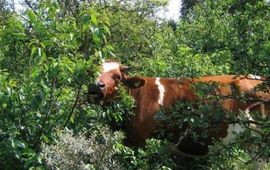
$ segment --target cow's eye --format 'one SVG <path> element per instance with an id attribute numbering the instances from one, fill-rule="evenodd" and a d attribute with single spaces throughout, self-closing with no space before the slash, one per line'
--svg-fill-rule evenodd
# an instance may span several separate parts
<path id="1" fill-rule="evenodd" d="M 112 77 L 115 81 L 119 81 L 121 79 L 120 75 L 113 75 Z"/>

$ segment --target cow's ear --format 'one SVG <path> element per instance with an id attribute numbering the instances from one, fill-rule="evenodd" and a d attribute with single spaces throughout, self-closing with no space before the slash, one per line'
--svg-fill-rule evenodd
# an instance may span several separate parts
<path id="1" fill-rule="evenodd" d="M 122 73 L 126 73 L 130 71 L 132 68 L 129 66 L 120 65 L 120 70 Z"/>
<path id="2" fill-rule="evenodd" d="M 133 89 L 141 87 L 145 85 L 145 79 L 144 79 L 140 77 L 127 77 L 129 78 L 125 78 L 123 82 L 124 82 L 124 83 L 128 88 L 132 88 Z"/>

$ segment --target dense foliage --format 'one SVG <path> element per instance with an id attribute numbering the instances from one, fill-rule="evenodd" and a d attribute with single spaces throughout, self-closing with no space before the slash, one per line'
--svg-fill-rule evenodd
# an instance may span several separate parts
<path id="1" fill-rule="evenodd" d="M 226 147 L 219 143 L 213 146 L 207 159 L 194 159 L 187 161 L 182 157 L 176 157 L 174 153 L 166 147 L 168 136 L 160 131 L 159 139 L 148 139 L 146 147 L 137 149 L 124 146 L 123 141 L 124 136 L 117 132 L 128 120 L 134 109 L 134 101 L 126 92 L 124 88 L 120 89 L 119 98 L 109 106 L 105 106 L 89 101 L 87 97 L 87 86 L 96 79 L 98 67 L 102 59 L 115 59 L 134 68 L 130 74 L 165 77 L 192 77 L 200 75 L 231 74 L 255 74 L 269 76 L 270 68 L 270 4 L 265 0 L 252 1 L 218 0 L 192 1 L 191 5 L 186 5 L 184 16 L 175 23 L 158 18 L 157 11 L 165 6 L 167 2 L 162 0 L 92 1 L 45 1 L 33 2 L 26 1 L 25 12 L 20 14 L 13 12 L 6 0 L 0 2 L 0 115 L 0 169 L 64 169 L 68 168 L 77 169 L 182 169 L 188 168 L 207 169 L 247 169 L 253 167 L 249 163 L 256 158 L 270 158 L 269 120 L 260 120 L 260 136 L 252 136 L 250 131 L 240 135 L 237 143 Z M 206 106 L 202 103 L 199 108 L 194 109 L 185 104 L 179 104 L 174 109 L 183 110 L 182 114 L 173 111 L 169 118 L 162 113 L 158 114 L 157 119 L 173 122 L 177 125 L 187 121 L 193 126 L 190 130 L 207 126 L 207 116 L 203 119 L 198 119 L 197 113 L 210 113 L 211 118 L 220 116 L 219 108 L 211 106 Z M 258 144 L 259 148 L 255 158 L 248 154 L 249 150 L 242 148 L 242 143 Z M 204 85 L 199 85 L 202 95 L 206 91 L 211 91 L 211 86 L 204 89 Z M 211 100 L 218 100 L 215 95 Z"/>

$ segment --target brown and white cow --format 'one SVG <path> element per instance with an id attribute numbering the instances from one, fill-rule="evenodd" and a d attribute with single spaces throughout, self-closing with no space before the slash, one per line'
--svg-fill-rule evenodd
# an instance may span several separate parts
<path id="1" fill-rule="evenodd" d="M 114 97 L 121 82 L 127 87 L 130 95 L 134 97 L 136 106 L 136 114 L 132 117 L 126 130 L 128 144 L 135 146 L 143 146 L 147 138 L 151 137 L 158 124 L 154 117 L 161 109 L 165 110 L 169 108 L 179 101 L 194 101 L 199 100 L 192 87 L 194 83 L 202 82 L 207 83 L 217 82 L 219 85 L 217 92 L 218 95 L 229 96 L 236 92 L 231 87 L 237 87 L 237 95 L 247 94 L 257 99 L 268 101 L 270 98 L 270 94 L 263 92 L 255 92 L 253 87 L 255 87 L 263 82 L 263 78 L 256 76 L 251 77 L 247 76 L 224 75 L 222 76 L 207 76 L 194 79 L 183 79 L 180 83 L 178 79 L 168 78 L 135 77 L 128 77 L 125 73 L 126 67 L 115 61 L 107 61 L 102 63 L 102 69 L 95 85 L 89 87 L 89 93 L 97 99 L 109 103 Z M 268 112 L 268 110 L 263 103 L 256 101 L 241 102 L 235 99 L 229 97 L 221 101 L 222 108 L 230 112 L 239 112 L 239 110 L 245 111 L 246 116 L 249 120 L 253 120 L 249 113 L 252 110 L 256 109 L 260 111 L 264 114 Z M 239 132 L 243 131 L 242 127 L 238 124 L 227 124 L 223 122 L 212 127 L 218 128 L 218 130 L 214 129 L 215 133 L 209 133 L 209 139 L 216 138 L 221 138 L 227 144 L 236 134 L 232 131 Z M 187 138 L 182 140 L 178 145 L 178 149 L 188 154 L 195 155 L 205 155 L 208 151 L 208 146 L 209 142 L 205 142 L 195 141 Z M 175 138 L 175 142 L 179 141 Z"/>

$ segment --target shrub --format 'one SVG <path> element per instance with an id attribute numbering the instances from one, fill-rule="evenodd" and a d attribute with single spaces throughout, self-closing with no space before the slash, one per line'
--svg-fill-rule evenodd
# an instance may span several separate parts
<path id="1" fill-rule="evenodd" d="M 168 147 L 167 142 L 161 140 L 153 139 L 148 139 L 146 142 L 146 146 L 143 148 L 133 149 L 120 144 L 121 145 L 118 145 L 117 149 L 119 153 L 118 157 L 119 159 L 123 164 L 125 168 L 126 169 L 130 170 L 135 169 L 141 169 L 148 170 L 157 169 L 168 170 L 176 168 L 176 165 L 173 158 L 174 155 L 170 151 Z"/>
<path id="2" fill-rule="evenodd" d="M 59 138 L 53 145 L 49 145 L 44 143 L 42 146 L 42 155 L 44 156 L 46 167 L 50 169 L 103 169 L 122 169 L 122 166 L 116 158 L 116 151 L 114 148 L 115 144 L 120 141 L 124 137 L 118 132 L 112 133 L 108 128 L 104 127 L 100 127 L 93 131 L 88 138 L 85 134 L 80 133 L 76 135 L 70 130 L 66 129 L 59 132 Z"/>

